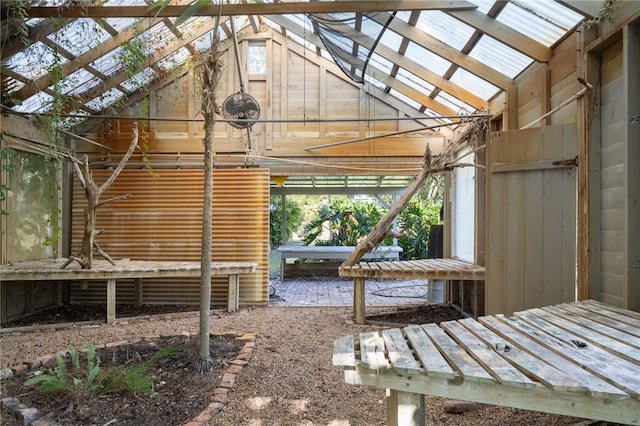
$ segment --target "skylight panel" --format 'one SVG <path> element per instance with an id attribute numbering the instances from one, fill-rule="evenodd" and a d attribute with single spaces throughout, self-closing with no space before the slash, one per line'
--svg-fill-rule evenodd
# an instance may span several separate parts
<path id="1" fill-rule="evenodd" d="M 515 77 L 523 70 L 533 62 L 531 58 L 490 37 L 485 35 L 481 38 L 468 55 L 489 66 L 499 72 L 511 78 Z"/>
<path id="2" fill-rule="evenodd" d="M 458 113 L 464 115 L 473 113 L 476 109 L 472 106 L 466 103 L 443 91 L 441 91 L 435 98 L 436 101 L 452 109 Z"/>
<path id="3" fill-rule="evenodd" d="M 440 11 L 423 11 L 420 15 L 416 27 L 433 37 L 443 42 L 448 45 L 460 50 L 465 46 L 475 30 L 466 24 Z"/>
<path id="4" fill-rule="evenodd" d="M 367 83 L 382 91 L 386 90 L 387 86 L 383 83 L 374 77 L 366 73 L 365 78 L 365 83 Z"/>
<path id="5" fill-rule="evenodd" d="M 97 112 L 99 112 L 105 109 L 124 97 L 124 93 L 117 89 L 113 88 L 99 96 L 86 103 L 86 107 L 87 107 Z"/>
<path id="6" fill-rule="evenodd" d="M 176 35 L 163 23 L 159 23 L 135 38 L 142 41 L 145 48 L 145 54 L 150 55 L 164 46 L 168 43 L 177 39 Z"/>
<path id="7" fill-rule="evenodd" d="M 49 35 L 47 38 L 59 45 L 64 49 L 72 53 L 73 55 L 78 56 L 86 52 L 95 47 L 109 38 L 110 34 L 106 31 L 95 21 L 91 19 L 81 18 L 72 21 L 59 30 Z"/>
<path id="8" fill-rule="evenodd" d="M 405 103 L 409 105 L 415 109 L 418 110 L 423 107 L 423 105 L 409 97 L 399 92 L 394 89 L 390 89 L 390 94 Z"/>
<path id="9" fill-rule="evenodd" d="M 117 48 L 105 54 L 89 65 L 94 68 L 106 76 L 109 77 L 114 75 L 122 69 L 122 65 L 120 60 L 120 56 L 122 53 L 122 47 L 117 47 Z"/>
<path id="10" fill-rule="evenodd" d="M 444 75 L 451 66 L 451 62 L 435 54 L 413 42 L 410 42 L 405 53 L 406 57 L 439 75 Z"/>
<path id="11" fill-rule="evenodd" d="M 190 52 L 185 48 L 183 47 L 162 59 L 157 62 L 158 66 L 166 70 L 172 69 L 180 66 L 186 62 L 190 56 Z"/>
<path id="12" fill-rule="evenodd" d="M 119 33 L 132 26 L 135 22 L 135 18 L 106 18 L 106 23 Z"/>
<path id="13" fill-rule="evenodd" d="M 55 64 L 62 64 L 69 61 L 60 55 L 55 53 L 50 47 L 39 41 L 37 41 L 25 49 L 15 54 L 4 63 L 6 67 L 27 78 L 32 80 L 36 80 L 49 72 L 51 67 Z"/>
<path id="14" fill-rule="evenodd" d="M 369 63 L 376 68 L 382 70 L 388 75 L 391 73 L 394 63 L 379 55 L 374 52 L 371 56 Z"/>
<path id="15" fill-rule="evenodd" d="M 157 76 L 153 69 L 147 68 L 141 72 L 135 75 L 126 81 L 121 84 L 124 88 L 130 92 L 134 92 L 150 83 Z"/>
<path id="16" fill-rule="evenodd" d="M 424 93 L 428 93 L 432 92 L 436 87 L 421 78 L 410 72 L 402 68 L 401 67 L 398 71 L 396 78 L 399 81 L 413 88 L 417 88 Z"/>
<path id="17" fill-rule="evenodd" d="M 88 90 L 98 84 L 101 81 L 94 75 L 82 68 L 61 80 L 59 85 L 60 89 L 63 94 L 76 94 L 80 92 Z"/>
<path id="18" fill-rule="evenodd" d="M 495 0 L 467 0 L 470 2 L 476 5 L 477 5 L 477 10 L 482 13 L 487 14 L 491 9 L 495 3 Z"/>
<path id="19" fill-rule="evenodd" d="M 21 102 L 21 104 L 14 107 L 13 110 L 20 112 L 31 113 L 43 110 L 45 105 L 51 104 L 53 97 L 45 92 L 39 92 L 34 95 Z"/>
<path id="20" fill-rule="evenodd" d="M 62 127 L 68 129 L 73 127 L 85 121 L 85 117 L 89 117 L 89 112 L 82 110 L 74 110 L 66 117 L 62 118 Z"/>
<path id="21" fill-rule="evenodd" d="M 380 43 L 385 46 L 388 47 L 396 52 L 399 51 L 401 44 L 403 40 L 403 37 L 397 33 L 393 31 L 387 30 L 383 34 L 380 40 Z"/>
<path id="22" fill-rule="evenodd" d="M 22 82 L 11 77 L 5 77 L 3 80 L 3 86 L 8 93 L 13 93 L 19 90 L 25 86 L 26 85 Z"/>
<path id="23" fill-rule="evenodd" d="M 450 79 L 451 82 L 476 95 L 485 100 L 488 100 L 501 90 L 492 84 L 462 68 L 458 68 Z"/>
<path id="24" fill-rule="evenodd" d="M 501 22 L 512 27 L 518 31 L 539 42 L 547 46 L 551 46 L 565 34 L 570 29 L 582 20 L 582 16 L 561 5 L 554 1 L 548 0 L 526 1 L 516 1 L 508 3 L 496 19 Z"/>

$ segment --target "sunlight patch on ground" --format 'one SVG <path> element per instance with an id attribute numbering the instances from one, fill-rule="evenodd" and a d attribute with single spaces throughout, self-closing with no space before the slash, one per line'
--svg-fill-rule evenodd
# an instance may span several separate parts
<path id="1" fill-rule="evenodd" d="M 247 405 L 250 409 L 255 410 L 262 410 L 266 408 L 272 401 L 272 397 L 255 397 L 251 398 L 247 398 Z"/>
<path id="2" fill-rule="evenodd" d="M 292 414 L 297 415 L 301 414 L 306 411 L 309 403 L 308 399 L 305 398 L 303 399 L 294 400 L 290 401 L 291 409 L 292 410 L 290 410 Z"/>
<path id="3" fill-rule="evenodd" d="M 350 426 L 350 424 L 348 420 L 333 420 L 326 426 Z"/>

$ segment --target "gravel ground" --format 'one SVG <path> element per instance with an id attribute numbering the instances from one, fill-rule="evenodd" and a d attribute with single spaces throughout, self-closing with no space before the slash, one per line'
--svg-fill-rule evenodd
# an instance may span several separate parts
<path id="1" fill-rule="evenodd" d="M 232 314 L 214 312 L 211 323 L 212 331 L 257 332 L 256 348 L 249 365 L 241 373 L 222 412 L 212 419 L 211 425 L 233 425 L 264 426 L 293 425 L 368 426 L 385 424 L 384 390 L 344 384 L 342 368 L 332 366 L 331 359 L 333 343 L 337 337 L 378 328 L 374 326 L 355 326 L 351 320 L 351 307 L 309 307 L 305 308 L 271 307 L 265 308 L 245 309 Z M 198 327 L 198 316 L 178 316 L 172 319 L 126 319 L 110 325 L 77 326 L 63 329 L 4 334 L 0 336 L 0 366 L 10 365 L 72 347 L 84 347 L 90 340 L 96 344 L 117 342 L 147 335 L 162 334 L 168 331 L 196 331 Z M 580 423 L 579 419 L 498 407 L 488 407 L 461 414 L 446 413 L 443 409 L 444 400 L 437 398 L 427 398 L 427 424 L 483 426 L 488 425 L 574 425 Z"/>

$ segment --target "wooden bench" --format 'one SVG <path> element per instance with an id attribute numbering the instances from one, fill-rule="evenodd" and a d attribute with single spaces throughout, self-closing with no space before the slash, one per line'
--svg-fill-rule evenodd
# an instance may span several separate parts
<path id="1" fill-rule="evenodd" d="M 300 246 L 284 245 L 277 248 L 281 256 L 281 270 L 280 272 L 281 280 L 284 280 L 284 265 L 287 258 L 323 259 L 324 260 L 345 260 L 353 251 L 356 246 Z M 364 255 L 364 259 L 385 259 L 398 260 L 400 255 L 403 250 L 401 246 L 380 246 L 375 250 Z"/>
<path id="2" fill-rule="evenodd" d="M 441 258 L 439 259 L 429 259 L 406 261 L 362 262 L 352 266 L 340 266 L 338 270 L 339 276 L 354 278 L 354 321 L 358 324 L 365 324 L 365 282 L 366 278 L 389 279 L 413 279 L 446 280 L 484 280 L 485 270 L 483 266 L 477 265 L 457 259 L 449 258 Z"/>
<path id="3" fill-rule="evenodd" d="M 390 389 L 390 396 L 387 400 L 388 425 L 425 425 L 425 395 L 435 396 L 585 418 L 629 424 L 640 424 L 640 313 L 608 306 L 596 301 L 584 301 L 523 311 L 510 318 L 499 315 L 432 324 L 416 325 L 341 337 L 334 343 L 333 364 L 344 367 L 346 383 Z"/>
<path id="4" fill-rule="evenodd" d="M 49 260 L 20 262 L 9 265 L 0 265 L 0 277 L 2 281 L 54 281 L 77 280 L 107 280 L 107 323 L 115 323 L 116 315 L 116 280 L 121 279 L 137 279 L 135 292 L 136 304 L 142 303 L 142 278 L 160 278 L 201 277 L 200 262 L 171 262 L 118 260 L 114 266 L 104 260 L 94 260 L 92 269 L 81 269 L 75 261 L 64 269 L 59 269 L 67 259 L 51 259 Z M 240 262 L 213 262 L 211 268 L 212 275 L 228 275 L 229 282 L 227 311 L 233 312 L 239 309 L 239 274 L 255 273 L 257 264 Z"/>

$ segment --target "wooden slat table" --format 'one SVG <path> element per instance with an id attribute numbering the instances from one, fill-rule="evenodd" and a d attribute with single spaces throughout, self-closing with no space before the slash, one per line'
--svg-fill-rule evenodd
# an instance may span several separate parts
<path id="1" fill-rule="evenodd" d="M 416 325 L 341 337 L 334 344 L 333 365 L 345 367 L 345 382 L 356 385 L 366 385 L 390 389 L 391 394 L 387 401 L 388 425 L 425 425 L 424 395 L 430 395 L 626 424 L 640 424 L 640 313 L 608 306 L 596 301 L 584 301 L 523 311 L 509 318 L 499 315 L 432 324 Z"/>
<path id="2" fill-rule="evenodd" d="M 0 281 L 22 281 L 107 280 L 107 323 L 113 323 L 116 318 L 116 280 L 123 279 L 165 278 L 184 277 L 201 277 L 200 262 L 175 262 L 118 260 L 114 266 L 105 260 L 94 260 L 92 270 L 83 269 L 75 262 L 63 269 L 59 269 L 67 259 L 48 259 L 50 260 L 18 262 L 10 265 L 0 265 Z M 255 273 L 257 264 L 241 262 L 214 262 L 211 267 L 213 275 L 229 275 L 228 311 L 232 312 L 238 310 L 239 274 Z M 141 298 L 141 285 L 136 293 Z"/>
<path id="3" fill-rule="evenodd" d="M 352 266 L 340 266 L 338 270 L 340 276 L 354 278 L 354 319 L 356 324 L 365 324 L 365 282 L 366 278 L 391 279 L 416 279 L 421 278 L 435 280 L 484 280 L 485 272 L 484 267 L 454 258 L 440 258 L 438 259 L 428 259 L 404 261 L 362 262 Z"/>
<path id="4" fill-rule="evenodd" d="M 324 259 L 325 260 L 345 260 L 353 251 L 356 246 L 309 246 L 287 245 L 281 245 L 277 249 L 281 256 L 281 280 L 284 280 L 284 264 L 287 258 Z M 374 250 L 364 255 L 364 259 L 383 259 L 398 260 L 403 250 L 401 246 L 379 246 Z"/>

